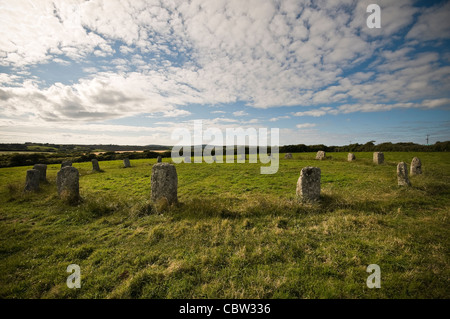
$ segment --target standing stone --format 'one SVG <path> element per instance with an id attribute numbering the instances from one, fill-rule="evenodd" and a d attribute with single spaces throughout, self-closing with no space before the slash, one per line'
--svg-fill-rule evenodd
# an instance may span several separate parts
<path id="1" fill-rule="evenodd" d="M 352 153 L 348 153 L 348 161 L 350 162 L 356 160 L 356 158 L 354 154 Z"/>
<path id="2" fill-rule="evenodd" d="M 297 183 L 296 194 L 304 201 L 315 201 L 319 200 L 321 187 L 320 184 L 321 176 L 321 172 L 320 168 L 314 167 L 306 167 L 301 170 L 300 176 Z"/>
<path id="3" fill-rule="evenodd" d="M 40 174 L 39 179 L 40 177 L 40 181 L 46 182 L 46 175 L 47 165 L 45 164 L 35 164 L 33 168 L 34 169 L 38 170 Z"/>
<path id="4" fill-rule="evenodd" d="M 32 192 L 37 191 L 39 190 L 39 186 L 40 176 L 41 174 L 39 170 L 35 169 L 29 169 L 31 170 L 27 170 L 26 179 L 26 181 L 24 191 L 30 191 Z"/>
<path id="5" fill-rule="evenodd" d="M 72 166 L 72 162 L 70 161 L 63 161 L 61 164 L 61 168 L 69 166 L 69 167 Z"/>
<path id="6" fill-rule="evenodd" d="M 421 163 L 420 159 L 416 157 L 414 157 L 411 163 L 410 171 L 410 175 L 417 175 L 422 174 Z"/>
<path id="7" fill-rule="evenodd" d="M 162 158 L 163 157 L 159 156 L 157 158 L 157 163 L 161 163 L 162 162 Z"/>
<path id="8" fill-rule="evenodd" d="M 316 155 L 316 159 L 318 160 L 322 160 L 325 159 L 326 155 L 324 151 L 318 151 Z"/>
<path id="9" fill-rule="evenodd" d="M 152 166 L 151 185 L 151 198 L 154 202 L 162 198 L 166 198 L 169 204 L 175 203 L 178 201 L 177 196 L 177 191 L 178 181 L 176 169 L 173 164 L 165 163 L 158 163 Z"/>
<path id="10" fill-rule="evenodd" d="M 123 163 L 125 168 L 127 168 L 131 167 L 130 160 L 128 158 L 124 158 L 126 159 L 123 159 Z"/>
<path id="11" fill-rule="evenodd" d="M 62 199 L 72 203 L 76 202 L 80 199 L 79 192 L 79 174 L 78 170 L 74 167 L 70 166 L 66 166 L 61 169 L 57 174 L 57 178 L 56 182 L 59 196 Z"/>
<path id="12" fill-rule="evenodd" d="M 286 153 L 284 157 L 284 159 L 292 159 L 293 157 L 291 153 Z"/>
<path id="13" fill-rule="evenodd" d="M 374 152 L 373 155 L 373 162 L 376 164 L 382 164 L 384 161 L 384 154 L 381 152 Z"/>
<path id="14" fill-rule="evenodd" d="M 405 162 L 401 162 L 397 165 L 397 169 L 398 185 L 401 186 L 409 186 L 411 185 L 409 180 L 408 177 L 408 171 L 407 166 Z"/>
<path id="15" fill-rule="evenodd" d="M 100 171 L 100 169 L 99 164 L 97 159 L 92 159 L 92 164 L 94 172 L 95 171 Z"/>

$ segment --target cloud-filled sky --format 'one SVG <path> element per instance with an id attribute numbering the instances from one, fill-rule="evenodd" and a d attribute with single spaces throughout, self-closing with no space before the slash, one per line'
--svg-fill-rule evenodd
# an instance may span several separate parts
<path id="1" fill-rule="evenodd" d="M 450 140 L 450 1 L 381 0 L 301 1 L 238 0 L 186 1 L 93 0 L 89 1 L 0 0 L 0 142 L 36 142 L 89 144 L 174 145 L 171 134 L 175 128 L 191 127 L 194 120 L 203 119 L 203 128 L 280 128 L 280 144 L 316 144 L 339 145 L 371 141 L 413 142 L 425 144 L 426 135 L 430 134 L 430 142 Z M 367 5 L 377 3 L 381 9 L 381 29 L 367 27 Z"/>

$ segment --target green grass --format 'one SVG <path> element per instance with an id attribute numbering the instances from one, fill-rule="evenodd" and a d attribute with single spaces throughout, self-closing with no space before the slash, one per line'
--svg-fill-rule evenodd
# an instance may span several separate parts
<path id="1" fill-rule="evenodd" d="M 125 169 L 121 160 L 100 163 L 101 173 L 91 173 L 91 163 L 73 163 L 80 172 L 80 191 L 83 201 L 75 206 L 64 203 L 57 197 L 55 181 L 60 165 L 49 165 L 47 171 L 48 182 L 37 194 L 22 194 L 27 167 L 0 168 L 0 298 L 450 298 L 449 246 L 450 153 L 385 153 L 386 164 L 372 165 L 372 153 L 356 153 L 357 161 L 346 162 L 347 153 L 328 153 L 331 159 L 316 162 L 312 153 L 297 153 L 292 160 L 281 159 L 278 173 L 273 175 L 259 175 L 260 164 L 177 164 L 179 204 L 167 207 L 149 202 L 151 166 L 156 160 L 131 160 L 132 167 Z M 301 204 L 296 200 L 295 189 L 301 168 L 307 166 L 319 166 L 322 171 L 322 198 L 319 204 Z M 422 160 L 423 175 L 411 177 L 412 188 L 397 187 L 396 164 L 401 161 L 409 163 L 415 155 Z M 81 268 L 81 289 L 69 289 L 66 285 L 68 264 L 78 264 Z M 369 289 L 366 285 L 368 264 L 378 264 L 381 268 L 381 289 Z"/>

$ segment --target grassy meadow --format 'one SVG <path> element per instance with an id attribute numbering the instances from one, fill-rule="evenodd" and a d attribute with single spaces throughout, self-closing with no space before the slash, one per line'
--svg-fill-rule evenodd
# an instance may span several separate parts
<path id="1" fill-rule="evenodd" d="M 122 161 L 100 161 L 103 172 L 92 172 L 92 163 L 73 163 L 80 173 L 80 192 L 83 199 L 79 205 L 69 205 L 58 199 L 55 181 L 60 165 L 48 165 L 47 174 L 48 184 L 41 184 L 41 192 L 28 194 L 22 192 L 28 167 L 0 168 L 0 298 L 450 298 L 450 153 L 417 153 L 385 152 L 385 164 L 373 165 L 371 153 L 356 153 L 356 162 L 347 162 L 347 153 L 326 153 L 332 158 L 322 161 L 314 161 L 315 153 L 295 153 L 293 160 L 284 160 L 281 153 L 279 172 L 272 175 L 260 175 L 260 164 L 187 164 L 177 164 L 179 204 L 171 206 L 149 202 L 151 189 L 150 176 L 155 159 L 131 160 L 131 168 L 123 168 Z M 297 201 L 295 191 L 301 168 L 315 165 L 322 170 L 322 198 L 319 204 L 302 204 Z M 409 163 L 414 156 L 421 158 L 423 175 L 410 177 L 412 187 L 397 187 L 396 164 L 401 161 Z M 66 285 L 68 264 L 78 264 L 81 268 L 81 289 L 69 289 Z M 366 285 L 368 264 L 378 264 L 381 269 L 381 289 L 369 289 Z"/>

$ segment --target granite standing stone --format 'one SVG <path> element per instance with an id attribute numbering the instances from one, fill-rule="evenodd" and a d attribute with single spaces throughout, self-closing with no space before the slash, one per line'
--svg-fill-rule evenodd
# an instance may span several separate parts
<path id="1" fill-rule="evenodd" d="M 316 155 L 316 159 L 318 160 L 322 160 L 325 159 L 326 155 L 327 154 L 323 151 L 318 151 Z"/>
<path id="2" fill-rule="evenodd" d="M 382 164 L 384 161 L 384 154 L 381 152 L 374 152 L 373 155 L 373 162 L 376 164 Z"/>
<path id="3" fill-rule="evenodd" d="M 61 164 L 61 168 L 65 167 L 69 167 L 72 166 L 72 162 L 70 161 L 63 161 Z"/>
<path id="4" fill-rule="evenodd" d="M 399 164 L 398 162 L 397 169 L 398 185 L 401 186 L 409 186 L 411 185 L 408 177 L 408 171 L 407 166 L 405 162 L 400 162 Z"/>
<path id="5" fill-rule="evenodd" d="M 151 198 L 154 202 L 162 198 L 166 198 L 169 204 L 175 203 L 178 201 L 177 196 L 177 191 L 178 181 L 176 169 L 173 164 L 165 163 L 158 163 L 152 166 L 151 185 Z"/>
<path id="6" fill-rule="evenodd" d="M 352 153 L 348 153 L 348 161 L 350 162 L 356 160 L 356 158 L 354 154 Z"/>
<path id="7" fill-rule="evenodd" d="M 100 171 L 100 169 L 99 164 L 97 159 L 92 159 L 92 164 L 94 172 L 95 171 Z"/>
<path id="8" fill-rule="evenodd" d="M 47 165 L 45 164 L 35 164 L 33 168 L 34 169 L 38 170 L 40 173 L 40 181 L 46 182 L 47 181 L 46 176 Z"/>
<path id="9" fill-rule="evenodd" d="M 284 157 L 284 159 L 292 159 L 293 157 L 291 153 L 286 153 Z"/>
<path id="10" fill-rule="evenodd" d="M 410 171 L 410 175 L 417 175 L 422 174 L 421 163 L 420 159 L 416 157 L 414 157 L 411 163 Z"/>
<path id="11" fill-rule="evenodd" d="M 31 170 L 27 170 L 26 179 L 26 181 L 24 191 L 30 191 L 32 192 L 37 191 L 39 190 L 39 186 L 40 176 L 41 175 L 39 170 L 35 169 L 29 169 Z"/>
<path id="12" fill-rule="evenodd" d="M 123 163 L 125 168 L 127 168 L 131 167 L 130 160 L 128 158 L 124 158 L 126 159 L 123 159 Z"/>
<path id="13" fill-rule="evenodd" d="M 162 162 L 162 158 L 163 157 L 159 156 L 157 158 L 157 163 L 161 163 Z"/>
<path id="14" fill-rule="evenodd" d="M 56 181 L 58 193 L 61 199 L 71 202 L 76 202 L 80 199 L 79 192 L 79 174 L 78 170 L 74 167 L 70 166 L 66 166 L 61 169 L 57 174 L 57 181 Z"/>
<path id="15" fill-rule="evenodd" d="M 307 202 L 310 201 L 315 201 L 319 200 L 321 187 L 320 183 L 321 179 L 321 172 L 320 168 L 314 167 L 306 167 L 302 169 L 297 184 L 296 193 L 302 200 Z"/>

